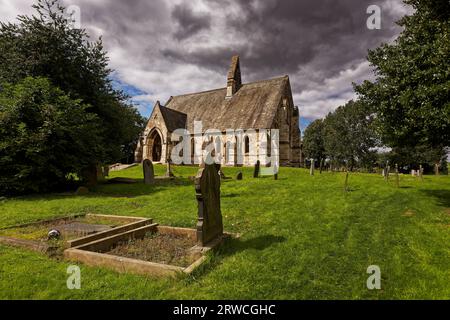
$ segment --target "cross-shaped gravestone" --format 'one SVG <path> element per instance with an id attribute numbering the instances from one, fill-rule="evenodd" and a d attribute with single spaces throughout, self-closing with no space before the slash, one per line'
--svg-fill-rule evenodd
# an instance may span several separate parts
<path id="1" fill-rule="evenodd" d="M 209 242 L 223 235 L 223 225 L 220 201 L 220 186 L 221 180 L 216 167 L 214 164 L 208 165 L 202 163 L 195 179 L 195 184 L 196 196 L 198 204 L 197 242 L 199 246 L 204 246 Z"/>
<path id="2" fill-rule="evenodd" d="M 254 168 L 254 178 L 258 178 L 260 173 L 260 160 L 257 160 L 257 161 Z"/>
<path id="3" fill-rule="evenodd" d="M 148 159 L 145 159 L 143 162 L 143 168 L 144 180 L 144 184 L 148 184 L 147 185 L 155 183 L 154 182 L 154 170 L 152 162 Z"/>
<path id="4" fill-rule="evenodd" d="M 166 171 L 165 176 L 170 178 L 174 177 L 174 175 L 172 171 L 171 165 L 171 161 L 172 160 L 168 159 L 166 165 Z"/>

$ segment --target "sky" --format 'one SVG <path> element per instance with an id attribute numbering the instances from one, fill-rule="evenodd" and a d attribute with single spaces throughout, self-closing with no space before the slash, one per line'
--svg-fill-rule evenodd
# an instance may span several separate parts
<path id="1" fill-rule="evenodd" d="M 170 96 L 225 87 L 227 72 L 232 56 L 236 54 L 240 56 L 243 83 L 289 75 L 295 104 L 299 106 L 302 130 L 313 120 L 324 117 L 331 111 L 355 97 L 352 84 L 374 79 L 374 73 L 366 59 L 368 50 L 393 41 L 402 30 L 395 22 L 412 10 L 399 0 L 200 0 L 60 0 L 66 6 L 75 5 L 79 7 L 81 28 L 86 29 L 92 40 L 101 36 L 110 59 L 110 67 L 114 70 L 112 77 L 116 86 L 129 94 L 143 116 L 149 116 L 154 103 L 158 100 L 164 104 Z M 0 0 L 0 21 L 15 21 L 18 14 L 31 14 L 33 0 Z M 366 23 L 369 16 L 367 9 L 371 4 L 381 7 L 381 29 L 369 30 Z"/>

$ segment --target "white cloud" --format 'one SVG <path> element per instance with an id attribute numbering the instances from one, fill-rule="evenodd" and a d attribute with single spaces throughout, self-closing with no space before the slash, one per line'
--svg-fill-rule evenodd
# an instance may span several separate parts
<path id="1" fill-rule="evenodd" d="M 371 79 L 371 69 L 369 64 L 367 61 L 363 61 L 353 67 L 340 71 L 339 74 L 334 77 L 326 79 L 322 84 L 318 85 L 313 89 L 306 90 L 300 93 L 294 95 L 294 99 L 299 106 L 301 117 L 307 118 L 312 120 L 325 117 L 329 112 L 333 111 L 338 107 L 343 105 L 350 100 L 356 98 L 352 85 L 352 82 L 359 83 L 366 79 Z"/>

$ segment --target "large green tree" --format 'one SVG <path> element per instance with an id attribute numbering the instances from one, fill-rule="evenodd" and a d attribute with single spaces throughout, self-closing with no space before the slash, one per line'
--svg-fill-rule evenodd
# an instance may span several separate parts
<path id="1" fill-rule="evenodd" d="M 390 44 L 385 44 L 378 48 L 369 52 L 368 59 L 376 71 L 376 78 L 374 82 L 366 81 L 356 88 L 361 100 L 370 105 L 376 114 L 377 124 L 384 143 L 392 148 L 414 147 L 420 145 L 425 145 L 441 150 L 446 146 L 450 146 L 450 2 L 446 0 L 404 0 L 415 9 L 414 13 L 401 19 L 399 23 L 404 29 L 396 41 Z"/>
<path id="2" fill-rule="evenodd" d="M 60 89 L 54 87 L 47 79 L 27 77 L 16 84 L 4 84 L 0 94 L 0 194 L 12 194 L 49 191 L 63 186 L 73 174 L 80 174 L 84 168 L 95 162 L 98 156 L 102 151 L 100 138 L 103 134 L 103 130 L 99 124 L 98 116 L 92 113 L 86 112 L 88 105 L 84 104 L 79 100 L 72 99 Z"/>
<path id="3" fill-rule="evenodd" d="M 311 158 L 315 159 L 319 161 L 327 156 L 325 155 L 324 138 L 324 121 L 321 119 L 317 119 L 309 124 L 307 128 L 305 129 L 303 139 L 302 138 L 303 146 L 303 151 L 307 159 L 311 159 Z"/>
<path id="4" fill-rule="evenodd" d="M 127 97 L 120 91 L 114 89 L 111 82 L 111 71 L 108 67 L 108 58 L 100 39 L 91 43 L 85 30 L 73 28 L 71 22 L 65 13 L 65 8 L 61 6 L 57 0 L 38 0 L 34 6 L 36 14 L 29 16 L 18 16 L 18 23 L 0 23 L 0 82 L 15 83 L 26 77 L 44 77 L 49 79 L 52 84 L 65 92 L 73 98 L 82 100 L 88 107 L 85 111 L 97 115 L 99 125 L 104 129 L 98 146 L 99 152 L 95 154 L 97 162 L 117 161 L 126 156 L 124 152 L 131 141 L 137 138 L 141 130 L 143 120 L 136 109 L 127 103 Z"/>
<path id="5" fill-rule="evenodd" d="M 363 167 L 370 168 L 376 158 L 375 155 L 376 152 L 374 148 L 378 146 L 378 139 L 373 126 L 373 115 L 368 106 L 360 101 L 350 101 L 345 105 L 338 108 L 333 112 L 328 114 L 324 121 L 324 128 L 323 132 L 325 152 L 330 159 L 335 163 L 344 164 L 351 170 L 356 167 Z"/>

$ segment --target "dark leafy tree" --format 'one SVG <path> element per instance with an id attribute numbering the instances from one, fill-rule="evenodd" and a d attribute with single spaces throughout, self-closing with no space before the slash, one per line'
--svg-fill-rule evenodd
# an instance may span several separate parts
<path id="1" fill-rule="evenodd" d="M 322 119 L 318 119 L 309 124 L 309 125 L 305 130 L 303 140 L 303 151 L 307 159 L 311 159 L 311 158 L 315 159 L 319 162 L 326 157 L 325 153 L 324 140 L 324 123 Z"/>
<path id="2" fill-rule="evenodd" d="M 450 146 L 450 2 L 446 0 L 404 0 L 416 10 L 411 16 L 406 16 L 398 22 L 405 29 L 393 44 L 385 44 L 369 53 L 368 59 L 375 69 L 376 78 L 374 82 L 365 81 L 362 85 L 355 87 L 360 96 L 360 99 L 371 106 L 376 114 L 377 124 L 384 144 L 394 148 L 425 146 L 442 150 L 442 146 Z"/>
<path id="3" fill-rule="evenodd" d="M 359 101 L 350 101 L 345 105 L 340 107 L 326 117 L 324 121 L 324 142 L 325 152 L 332 162 L 336 164 L 346 165 L 350 171 L 357 167 L 361 167 L 370 168 L 376 160 L 376 152 L 374 148 L 378 146 L 378 139 L 373 126 L 374 117 L 367 105 Z"/>
<path id="4" fill-rule="evenodd" d="M 99 125 L 98 116 L 92 113 L 86 112 L 88 105 L 84 104 L 79 100 L 72 99 L 60 89 L 56 88 L 46 79 L 28 77 L 16 84 L 4 84 L 0 94 L 0 194 L 12 195 L 21 193 L 49 191 L 63 186 L 75 174 L 80 174 L 83 168 L 88 166 L 96 161 L 99 154 L 103 152 L 100 138 L 103 134 L 103 128 Z"/>
<path id="5" fill-rule="evenodd" d="M 102 137 L 96 137 L 100 142 L 98 146 L 99 151 L 96 155 L 96 162 L 106 162 L 117 161 L 123 158 L 128 145 L 139 136 L 143 121 L 136 109 L 127 103 L 128 97 L 121 92 L 114 89 L 111 82 L 111 71 L 108 67 L 108 58 L 103 46 L 101 39 L 91 42 L 85 30 L 73 28 L 71 22 L 64 9 L 57 0 L 38 0 L 34 7 L 37 14 L 30 16 L 18 16 L 18 23 L 0 23 L 0 82 L 16 83 L 26 77 L 44 77 L 49 79 L 53 85 L 59 88 L 75 99 L 81 99 L 84 104 L 88 105 L 87 112 L 97 115 L 98 122 L 103 129 Z"/>

